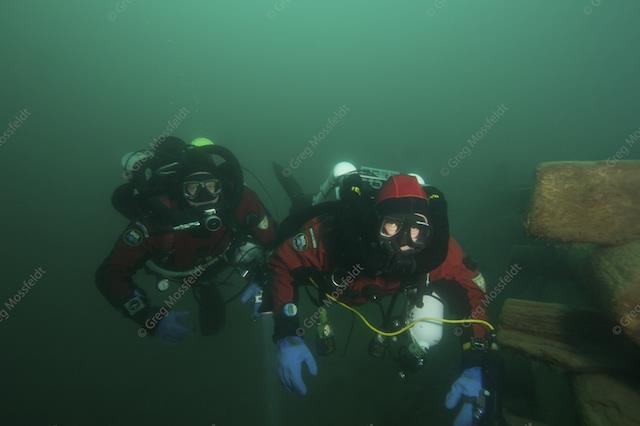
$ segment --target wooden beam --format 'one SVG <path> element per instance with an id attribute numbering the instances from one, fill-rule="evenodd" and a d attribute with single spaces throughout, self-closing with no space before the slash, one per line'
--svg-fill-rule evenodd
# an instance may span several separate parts
<path id="1" fill-rule="evenodd" d="M 534 191 L 529 212 L 525 224 L 526 229 L 534 236 L 562 242 L 579 242 L 605 245 L 620 244 L 640 238 L 640 161 L 628 161 L 610 162 L 549 162 L 540 164 L 537 170 Z"/>
<path id="2" fill-rule="evenodd" d="M 634 368 L 627 352 L 623 350 L 614 350 L 616 337 L 612 332 L 612 324 L 604 315 L 591 311 L 571 309 L 563 305 L 515 299 L 507 299 L 502 309 L 497 340 L 499 345 L 575 372 L 623 371 Z"/>
<path id="3" fill-rule="evenodd" d="M 610 314 L 611 318 L 616 323 L 613 334 L 625 333 L 631 340 L 640 346 L 640 240 L 622 246 L 598 249 L 594 252 L 590 267 L 591 275 L 589 281 L 603 309 Z"/>

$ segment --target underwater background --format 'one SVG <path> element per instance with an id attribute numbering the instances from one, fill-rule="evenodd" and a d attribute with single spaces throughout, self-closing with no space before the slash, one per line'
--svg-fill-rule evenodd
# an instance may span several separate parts
<path id="1" fill-rule="evenodd" d="M 318 357 L 320 375 L 306 380 L 311 392 L 305 399 L 285 392 L 277 381 L 270 319 L 251 322 L 246 306 L 231 304 L 225 331 L 211 338 L 195 335 L 176 347 L 137 337 L 136 328 L 108 305 L 94 286 L 94 272 L 128 223 L 110 206 L 111 191 L 122 182 L 120 160 L 124 153 L 145 148 L 162 135 L 173 134 L 187 140 L 204 135 L 231 149 L 254 175 L 245 179 L 281 221 L 290 205 L 272 170 L 273 160 L 288 167 L 308 192 L 316 191 L 337 161 L 420 174 L 447 194 L 452 232 L 485 273 L 490 288 L 512 267 L 514 245 L 528 243 L 522 224 L 536 165 L 542 161 L 640 159 L 640 144 L 621 152 L 627 138 L 640 129 L 640 3 L 631 1 L 575 0 L 565 2 L 322 0 L 210 0 L 158 1 L 3 0 L 0 6 L 0 168 L 2 225 L 0 303 L 5 304 L 39 268 L 45 274 L 0 321 L 0 425 L 57 426 L 86 425 L 354 425 L 448 425 L 454 416 L 443 408 L 444 395 L 459 372 L 459 348 L 451 327 L 420 374 L 401 381 L 392 361 L 369 358 L 367 347 L 371 334 L 357 322 L 345 354 L 351 315 L 335 309 L 338 352 L 327 358 Z M 575 423 L 561 374 L 514 367 L 510 397 L 513 410 L 553 425 Z M 589 307 L 592 299 L 563 267 L 545 258 L 524 269 L 489 307 L 494 321 L 505 297 L 520 297 Z M 532 402 L 542 382 L 547 402 L 543 407 Z M 232 296 L 243 284 L 239 282 L 222 290 Z M 180 304 L 194 310 L 195 302 L 185 297 Z M 374 316 L 377 310 L 364 306 L 363 311 Z M 153 290 L 153 281 L 140 277 Z"/>

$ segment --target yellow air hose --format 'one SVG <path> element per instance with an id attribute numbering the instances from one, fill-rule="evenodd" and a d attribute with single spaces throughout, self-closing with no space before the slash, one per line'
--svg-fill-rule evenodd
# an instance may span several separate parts
<path id="1" fill-rule="evenodd" d="M 386 332 L 379 329 L 374 326 L 358 311 L 352 307 L 340 301 L 331 295 L 325 294 L 328 298 L 339 305 L 355 314 L 369 329 L 385 337 L 394 337 L 406 332 L 421 322 L 431 322 L 454 325 L 457 324 L 478 324 L 483 326 L 492 332 L 495 331 L 495 327 L 490 323 L 486 321 L 477 319 L 451 320 L 432 317 L 426 317 L 420 318 L 410 323 L 404 327 L 394 332 Z M 313 278 L 308 278 L 317 289 L 319 287 Z"/>

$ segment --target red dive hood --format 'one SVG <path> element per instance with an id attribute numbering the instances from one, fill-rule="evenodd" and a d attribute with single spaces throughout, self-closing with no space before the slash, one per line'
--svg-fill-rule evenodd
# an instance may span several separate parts
<path id="1" fill-rule="evenodd" d="M 378 205 L 387 200 L 403 198 L 418 198 L 427 201 L 427 195 L 415 177 L 408 175 L 396 175 L 388 179 L 377 194 L 376 203 Z"/>
<path id="2" fill-rule="evenodd" d="M 406 175 L 397 175 L 391 177 L 383 185 L 377 195 L 376 200 L 376 209 L 379 215 L 421 213 L 428 217 L 427 201 L 428 196 L 418 181 L 414 176 Z"/>

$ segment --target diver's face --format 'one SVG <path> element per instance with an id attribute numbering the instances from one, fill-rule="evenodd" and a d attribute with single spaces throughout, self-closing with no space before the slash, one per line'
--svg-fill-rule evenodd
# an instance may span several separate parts
<path id="1" fill-rule="evenodd" d="M 200 172 L 189 175 L 183 182 L 182 188 L 183 190 L 183 196 L 189 204 L 194 207 L 199 207 L 213 205 L 217 204 L 220 200 L 222 193 L 222 186 L 221 181 L 209 173 L 205 172 Z"/>

